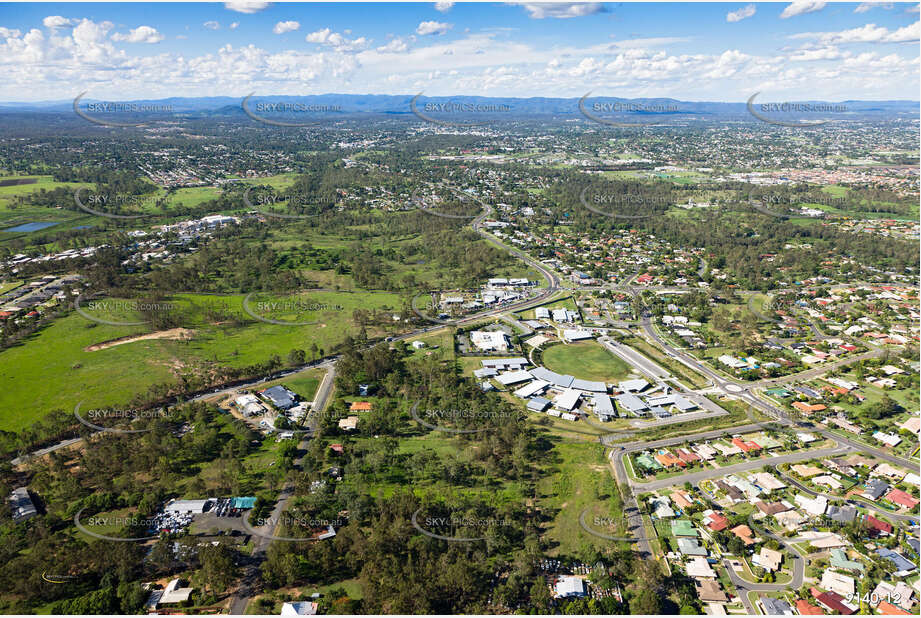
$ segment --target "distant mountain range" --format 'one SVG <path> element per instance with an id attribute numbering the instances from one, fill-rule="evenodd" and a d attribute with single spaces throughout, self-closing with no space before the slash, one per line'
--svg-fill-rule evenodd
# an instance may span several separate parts
<path id="1" fill-rule="evenodd" d="M 599 115 L 629 115 L 646 114 L 711 116 L 748 114 L 746 102 L 702 102 L 682 101 L 670 98 L 626 98 L 594 96 L 586 99 L 584 104 L 588 112 Z M 411 103 L 416 95 L 384 95 L 325 94 L 307 96 L 267 95 L 252 96 L 248 107 L 254 111 L 259 103 L 275 103 L 323 106 L 340 110 L 329 114 L 411 114 Z M 458 106 L 507 106 L 509 110 L 492 114 L 509 117 L 543 115 L 568 115 L 579 116 L 579 98 L 546 98 L 481 97 L 460 95 L 443 97 L 420 96 L 416 102 L 416 110 L 434 116 L 440 113 L 432 109 L 433 104 L 449 103 Z M 116 102 L 144 106 L 169 106 L 173 114 L 214 115 L 220 116 L 243 114 L 241 97 L 220 97 L 176 97 L 161 99 L 138 99 Z M 901 100 L 872 101 L 852 100 L 830 102 L 813 100 L 795 102 L 802 103 L 844 106 L 846 110 L 833 115 L 872 115 L 919 114 L 919 101 Z M 68 112 L 73 110 L 73 100 L 35 102 L 0 102 L 0 112 Z M 753 103 L 756 111 L 762 111 L 762 104 L 785 102 L 762 92 Z M 79 107 L 86 110 L 86 104 L 115 101 L 110 99 L 82 98 Z M 762 113 L 776 115 L 803 115 L 800 111 L 786 112 L 776 109 L 768 109 Z M 633 111 L 618 111 L 625 106 Z"/>

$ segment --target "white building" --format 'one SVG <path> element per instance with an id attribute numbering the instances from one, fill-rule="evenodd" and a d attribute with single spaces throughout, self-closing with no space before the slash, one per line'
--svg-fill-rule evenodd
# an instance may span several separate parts
<path id="1" fill-rule="evenodd" d="M 280 616 L 293 616 L 316 615 L 318 607 L 318 602 L 300 601 L 298 602 L 285 602 L 282 607 L 280 614 Z"/>
<path id="2" fill-rule="evenodd" d="M 576 576 L 563 576 L 556 582 L 555 589 L 557 598 L 576 597 L 582 597 L 586 595 L 584 579 Z"/>
<path id="3" fill-rule="evenodd" d="M 473 345 L 478 349 L 484 351 L 508 351 L 509 347 L 508 337 L 504 332 L 498 331 L 472 331 L 470 334 L 470 339 Z"/>
<path id="4" fill-rule="evenodd" d="M 203 499 L 199 500 L 173 500 L 166 504 L 164 508 L 164 513 L 183 513 L 200 514 L 205 512 L 210 505 L 210 499 Z"/>

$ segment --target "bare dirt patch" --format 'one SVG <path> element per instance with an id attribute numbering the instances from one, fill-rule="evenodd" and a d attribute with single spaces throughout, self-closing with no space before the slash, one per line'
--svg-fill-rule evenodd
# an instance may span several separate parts
<path id="1" fill-rule="evenodd" d="M 124 344 L 143 340 L 164 339 L 171 339 L 180 340 L 189 339 L 195 334 L 194 330 L 178 328 L 160 331 L 142 335 L 122 337 L 86 347 L 85 350 L 91 352 L 105 349 Z"/>

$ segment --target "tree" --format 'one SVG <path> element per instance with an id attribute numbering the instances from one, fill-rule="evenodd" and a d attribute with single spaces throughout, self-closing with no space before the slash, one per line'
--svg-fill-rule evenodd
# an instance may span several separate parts
<path id="1" fill-rule="evenodd" d="M 218 594 L 227 588 L 236 576 L 236 568 L 231 550 L 223 542 L 216 545 L 206 544 L 199 547 L 200 568 L 198 574 L 203 588 L 212 595 Z"/>
<path id="2" fill-rule="evenodd" d="M 552 600 L 552 596 L 550 590 L 545 581 L 540 577 L 531 588 L 530 593 L 530 598 L 532 606 L 539 611 L 546 611 Z"/>
<path id="3" fill-rule="evenodd" d="M 292 349 L 289 353 L 287 358 L 288 364 L 294 366 L 298 366 L 304 364 L 306 359 L 306 354 L 304 350 L 298 349 Z"/>
<path id="4" fill-rule="evenodd" d="M 662 613 L 662 607 L 659 595 L 651 589 L 643 587 L 629 602 L 630 613 L 635 614 L 656 615 Z"/>

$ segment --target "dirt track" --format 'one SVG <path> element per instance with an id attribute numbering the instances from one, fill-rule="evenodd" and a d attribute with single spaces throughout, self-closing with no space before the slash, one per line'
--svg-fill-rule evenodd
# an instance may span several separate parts
<path id="1" fill-rule="evenodd" d="M 194 330 L 179 328 L 159 331 L 142 335 L 124 337 L 92 345 L 85 348 L 85 351 L 96 351 L 113 347 L 119 345 L 143 340 L 160 339 L 189 339 L 195 334 Z"/>

